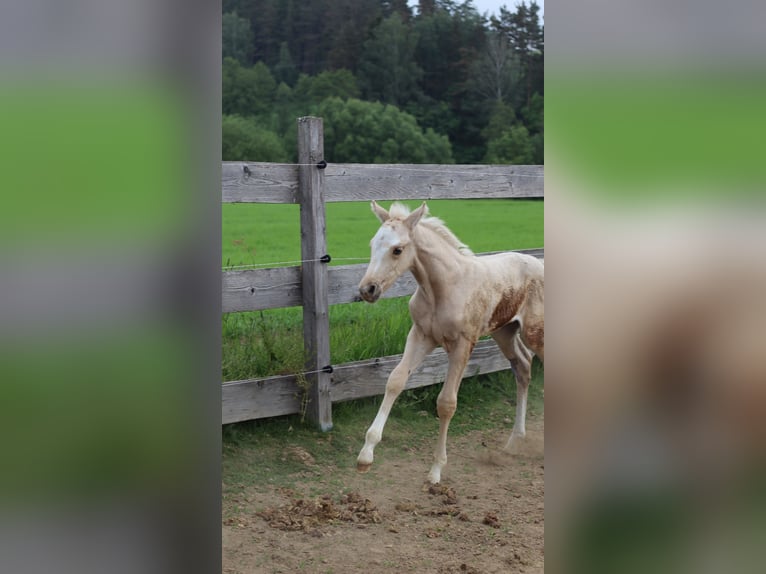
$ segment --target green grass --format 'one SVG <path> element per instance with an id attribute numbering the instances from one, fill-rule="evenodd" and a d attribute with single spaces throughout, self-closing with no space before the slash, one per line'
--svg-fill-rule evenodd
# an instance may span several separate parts
<path id="1" fill-rule="evenodd" d="M 253 377 L 295 373 L 303 368 L 303 357 L 302 312 L 300 308 L 291 308 L 249 313 L 225 314 L 223 318 L 223 380 L 236 380 Z M 380 301 L 374 305 L 356 303 L 331 306 L 329 314 L 331 362 L 335 364 L 401 353 L 411 324 L 407 304 L 408 298 L 397 298 Z"/>
<path id="2" fill-rule="evenodd" d="M 478 200 L 434 200 L 428 202 L 431 214 L 440 217 L 460 239 L 476 252 L 543 247 L 543 202 L 535 200 Z M 223 246 L 222 260 L 225 266 L 248 265 L 263 265 L 286 261 L 300 260 L 300 238 L 299 205 L 245 204 L 224 204 L 222 208 Z M 343 258 L 359 258 L 366 261 L 369 257 L 369 241 L 380 225 L 366 202 L 329 203 L 326 209 L 328 250 L 334 259 L 333 264 L 351 264 L 363 261 L 343 261 Z M 417 207 L 420 202 L 403 202 L 412 207 Z"/>

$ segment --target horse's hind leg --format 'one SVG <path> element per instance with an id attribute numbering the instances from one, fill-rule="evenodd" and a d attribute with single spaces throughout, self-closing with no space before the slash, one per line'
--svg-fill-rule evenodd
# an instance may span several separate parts
<path id="1" fill-rule="evenodd" d="M 409 333 L 401 361 L 390 374 L 386 385 L 385 394 L 376 416 L 366 435 L 365 443 L 357 458 L 357 471 L 366 472 L 373 462 L 374 448 L 380 441 L 382 437 L 382 432 L 395 400 L 403 390 L 411 372 L 419 366 L 427 355 L 435 348 L 435 344 L 420 331 L 414 324 Z"/>
<path id="2" fill-rule="evenodd" d="M 510 360 L 512 370 L 516 380 L 517 390 L 516 415 L 512 432 L 504 448 L 509 451 L 516 438 L 524 438 L 526 433 L 525 424 L 528 392 L 531 376 L 531 369 L 533 354 L 522 342 L 518 335 L 513 338 L 513 344 L 515 348 L 515 358 Z"/>
<path id="3" fill-rule="evenodd" d="M 526 435 L 525 424 L 528 390 L 531 377 L 531 368 L 533 353 L 522 342 L 518 333 L 518 323 L 512 323 L 495 332 L 491 335 L 509 361 L 516 381 L 517 390 L 516 413 L 513 430 L 504 448 L 508 450 L 516 439 L 522 438 Z"/>

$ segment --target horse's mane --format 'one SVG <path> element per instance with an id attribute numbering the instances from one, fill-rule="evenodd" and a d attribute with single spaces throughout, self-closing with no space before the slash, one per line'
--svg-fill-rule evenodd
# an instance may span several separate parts
<path id="1" fill-rule="evenodd" d="M 472 250 L 457 238 L 441 219 L 428 215 L 428 208 L 426 205 L 426 210 L 424 215 L 418 224 L 426 227 L 438 234 L 452 246 L 461 253 L 465 255 L 473 255 Z M 397 202 L 392 204 L 390 209 L 389 214 L 392 219 L 404 219 L 412 212 L 408 207 Z"/>

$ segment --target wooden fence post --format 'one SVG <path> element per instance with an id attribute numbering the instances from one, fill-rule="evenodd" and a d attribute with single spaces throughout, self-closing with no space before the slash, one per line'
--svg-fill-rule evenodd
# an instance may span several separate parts
<path id="1" fill-rule="evenodd" d="M 298 118 L 298 160 L 301 232 L 302 286 L 303 323 L 305 363 L 306 371 L 317 371 L 330 364 L 328 301 L 328 281 L 327 262 L 318 261 L 327 254 L 324 190 L 324 170 L 317 165 L 324 160 L 323 123 L 321 118 L 311 117 Z M 306 379 L 309 385 L 306 416 L 320 427 L 323 432 L 332 429 L 332 405 L 330 391 L 330 374 L 325 372 L 307 374 Z"/>

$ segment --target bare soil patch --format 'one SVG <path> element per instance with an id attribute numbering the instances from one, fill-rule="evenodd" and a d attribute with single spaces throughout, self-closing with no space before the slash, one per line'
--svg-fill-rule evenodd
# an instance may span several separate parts
<path id="1" fill-rule="evenodd" d="M 325 468 L 308 453 L 295 455 L 314 470 L 320 468 L 323 475 L 289 489 L 266 485 L 251 488 L 224 510 L 223 537 L 223 571 L 230 574 L 311 572 L 324 574 L 357 572 L 477 573 L 544 572 L 544 498 L 543 421 L 529 420 L 527 439 L 510 454 L 500 450 L 507 438 L 503 430 L 477 431 L 452 439 L 448 444 L 449 461 L 443 472 L 443 482 L 433 487 L 425 481 L 431 458 L 430 449 L 403 449 L 395 456 L 377 457 L 369 473 L 361 475 L 350 469 Z"/>

